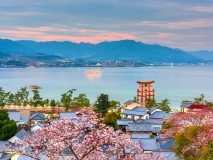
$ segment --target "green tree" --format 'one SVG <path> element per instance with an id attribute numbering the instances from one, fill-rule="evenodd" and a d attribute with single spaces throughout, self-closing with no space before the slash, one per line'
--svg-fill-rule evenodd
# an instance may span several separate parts
<path id="1" fill-rule="evenodd" d="M 148 98 L 146 101 L 145 107 L 149 109 L 152 107 L 158 106 L 157 105 L 156 100 L 154 99 Z"/>
<path id="2" fill-rule="evenodd" d="M 168 99 L 165 99 L 160 102 L 162 103 L 158 103 L 157 108 L 163 110 L 161 111 L 166 111 L 167 113 L 171 112 L 171 109 L 169 105 L 170 103 Z"/>
<path id="3" fill-rule="evenodd" d="M 61 95 L 60 105 L 65 108 L 66 112 L 67 111 L 70 109 L 72 109 L 72 105 L 73 99 L 72 100 L 73 92 L 77 90 L 76 89 L 72 89 L 70 90 L 65 93 Z"/>
<path id="4" fill-rule="evenodd" d="M 32 107 L 37 107 L 39 105 L 43 106 L 41 105 L 43 105 L 43 101 L 41 96 L 40 95 L 39 91 L 37 89 L 33 89 L 35 90 L 32 90 L 33 94 L 33 96 L 30 100 L 30 105 L 34 106 Z"/>
<path id="5" fill-rule="evenodd" d="M 97 100 L 94 105 L 94 111 L 98 113 L 101 113 L 103 118 L 105 115 L 108 111 L 110 107 L 110 105 L 109 98 L 107 94 L 101 94 L 97 99 Z"/>
<path id="6" fill-rule="evenodd" d="M 108 112 L 104 117 L 103 123 L 107 125 L 107 126 L 111 126 L 112 127 L 116 130 L 118 130 L 119 126 L 118 128 L 117 121 L 118 119 L 122 119 L 121 118 L 120 114 L 119 114 L 115 112 Z"/>
<path id="7" fill-rule="evenodd" d="M 112 100 L 108 103 L 110 103 L 110 107 L 109 110 L 113 112 L 117 111 L 120 106 L 120 102 L 113 100 Z"/>
<path id="8" fill-rule="evenodd" d="M 213 155 L 211 151 L 211 144 L 210 142 L 209 146 L 204 146 L 200 148 L 199 149 L 198 151 L 194 152 L 194 151 L 189 149 L 183 153 L 183 149 L 184 150 L 186 146 L 190 145 L 193 141 L 197 141 L 197 136 L 198 132 L 205 132 L 205 126 L 190 126 L 181 131 L 176 133 L 174 137 L 175 139 L 174 146 L 173 150 L 174 148 L 175 153 L 179 156 L 183 156 L 185 158 L 183 159 L 189 160 L 193 159 L 194 160 L 203 160 L 207 159 Z"/>
<path id="9" fill-rule="evenodd" d="M 15 105 L 15 95 L 13 93 L 9 93 L 8 99 L 7 100 L 7 104 L 10 105 Z"/>
<path id="10" fill-rule="evenodd" d="M 4 140 L 9 138 L 13 136 L 15 134 L 16 134 L 18 129 L 16 124 L 14 120 L 10 120 L 8 115 L 8 111 L 6 110 L 1 109 L 0 112 L 0 140 Z"/>
<path id="11" fill-rule="evenodd" d="M 194 98 L 194 102 L 192 103 L 199 104 L 204 104 L 204 94 L 200 94 L 200 97 L 196 97 Z"/>
<path id="12" fill-rule="evenodd" d="M 19 106 L 24 105 L 22 106 L 26 106 L 28 103 L 28 101 L 29 91 L 27 91 L 27 87 L 22 88 L 21 86 L 20 90 L 17 91 L 14 96 L 15 96 L 15 104 Z"/>
<path id="13" fill-rule="evenodd" d="M 50 105 L 51 107 L 55 107 L 57 104 L 57 102 L 53 99 L 50 100 Z"/>
<path id="14" fill-rule="evenodd" d="M 4 88 L 0 87 L 0 107 L 3 108 L 6 104 L 9 93 L 10 92 L 4 92 L 6 91 L 2 89 Z"/>
<path id="15" fill-rule="evenodd" d="M 49 99 L 45 99 L 43 102 L 44 106 L 45 107 L 49 106 L 50 102 Z"/>
<path id="16" fill-rule="evenodd" d="M 87 97 L 86 94 L 79 94 L 78 96 L 73 98 L 72 105 L 73 110 L 79 110 L 81 108 L 89 107 L 90 105 L 90 101 Z"/>

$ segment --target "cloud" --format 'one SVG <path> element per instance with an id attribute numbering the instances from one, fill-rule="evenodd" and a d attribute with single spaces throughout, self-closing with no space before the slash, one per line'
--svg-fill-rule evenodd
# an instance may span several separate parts
<path id="1" fill-rule="evenodd" d="M 0 38 L 23 39 L 28 39 L 40 41 L 51 40 L 68 40 L 78 42 L 88 42 L 97 43 L 101 41 L 109 41 L 123 39 L 133 39 L 147 43 L 156 43 L 184 49 L 195 48 L 200 47 L 200 49 L 213 49 L 213 37 L 209 37 L 213 31 L 213 19 L 212 21 L 213 3 L 211 0 L 156 0 L 148 1 L 134 0 L 76 0 L 44 0 L 29 1 L 23 0 L 8 0 L 0 2 Z M 195 44 L 200 44 L 196 46 L 192 46 Z"/>
<path id="2" fill-rule="evenodd" d="M 111 41 L 125 39 L 135 39 L 135 36 L 127 33 L 113 32 L 106 31 L 92 30 L 87 30 L 75 29 L 77 28 L 72 29 L 54 28 L 45 26 L 36 28 L 22 27 L 18 26 L 15 30 L 0 30 L 0 33 L 6 37 L 6 38 L 10 38 L 18 40 L 23 38 L 36 40 L 37 41 L 55 41 L 53 40 L 60 41 L 66 41 L 81 42 L 85 42 L 96 43 L 104 41 Z M 65 34 L 67 35 L 62 35 Z"/>

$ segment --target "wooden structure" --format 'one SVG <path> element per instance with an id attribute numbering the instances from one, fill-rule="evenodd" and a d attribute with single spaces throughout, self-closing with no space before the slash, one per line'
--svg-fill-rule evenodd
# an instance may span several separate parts
<path id="1" fill-rule="evenodd" d="M 146 102 L 146 100 L 149 99 L 154 99 L 155 97 L 155 90 L 150 88 L 152 87 L 152 84 L 156 81 L 149 81 L 145 82 L 137 81 L 137 82 L 139 85 L 139 89 L 137 89 L 137 100 L 143 108 L 144 106 L 145 108 Z"/>

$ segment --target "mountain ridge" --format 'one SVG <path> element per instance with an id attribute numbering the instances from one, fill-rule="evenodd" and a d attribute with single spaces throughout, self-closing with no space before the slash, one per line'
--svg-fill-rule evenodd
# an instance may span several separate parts
<path id="1" fill-rule="evenodd" d="M 163 46 L 156 44 L 146 44 L 139 41 L 131 40 L 107 41 L 102 42 L 95 44 L 82 42 L 78 43 L 67 41 L 60 42 L 58 41 L 54 41 L 38 42 L 30 40 L 19 40 L 15 41 L 7 39 L 0 39 L 0 52 L 10 54 L 32 54 L 41 53 L 49 55 L 54 55 L 61 56 L 65 58 L 81 58 L 95 60 L 127 60 L 131 61 L 152 62 L 169 62 L 173 63 L 190 62 L 202 62 L 204 59 L 191 55 L 184 51 L 167 47 L 168 46 Z"/>

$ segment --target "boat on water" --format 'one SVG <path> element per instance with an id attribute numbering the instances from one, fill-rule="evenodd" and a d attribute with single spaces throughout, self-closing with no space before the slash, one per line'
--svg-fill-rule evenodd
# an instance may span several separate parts
<path id="1" fill-rule="evenodd" d="M 87 76 L 100 76 L 102 73 L 102 71 L 98 70 L 87 70 L 86 73 Z"/>

